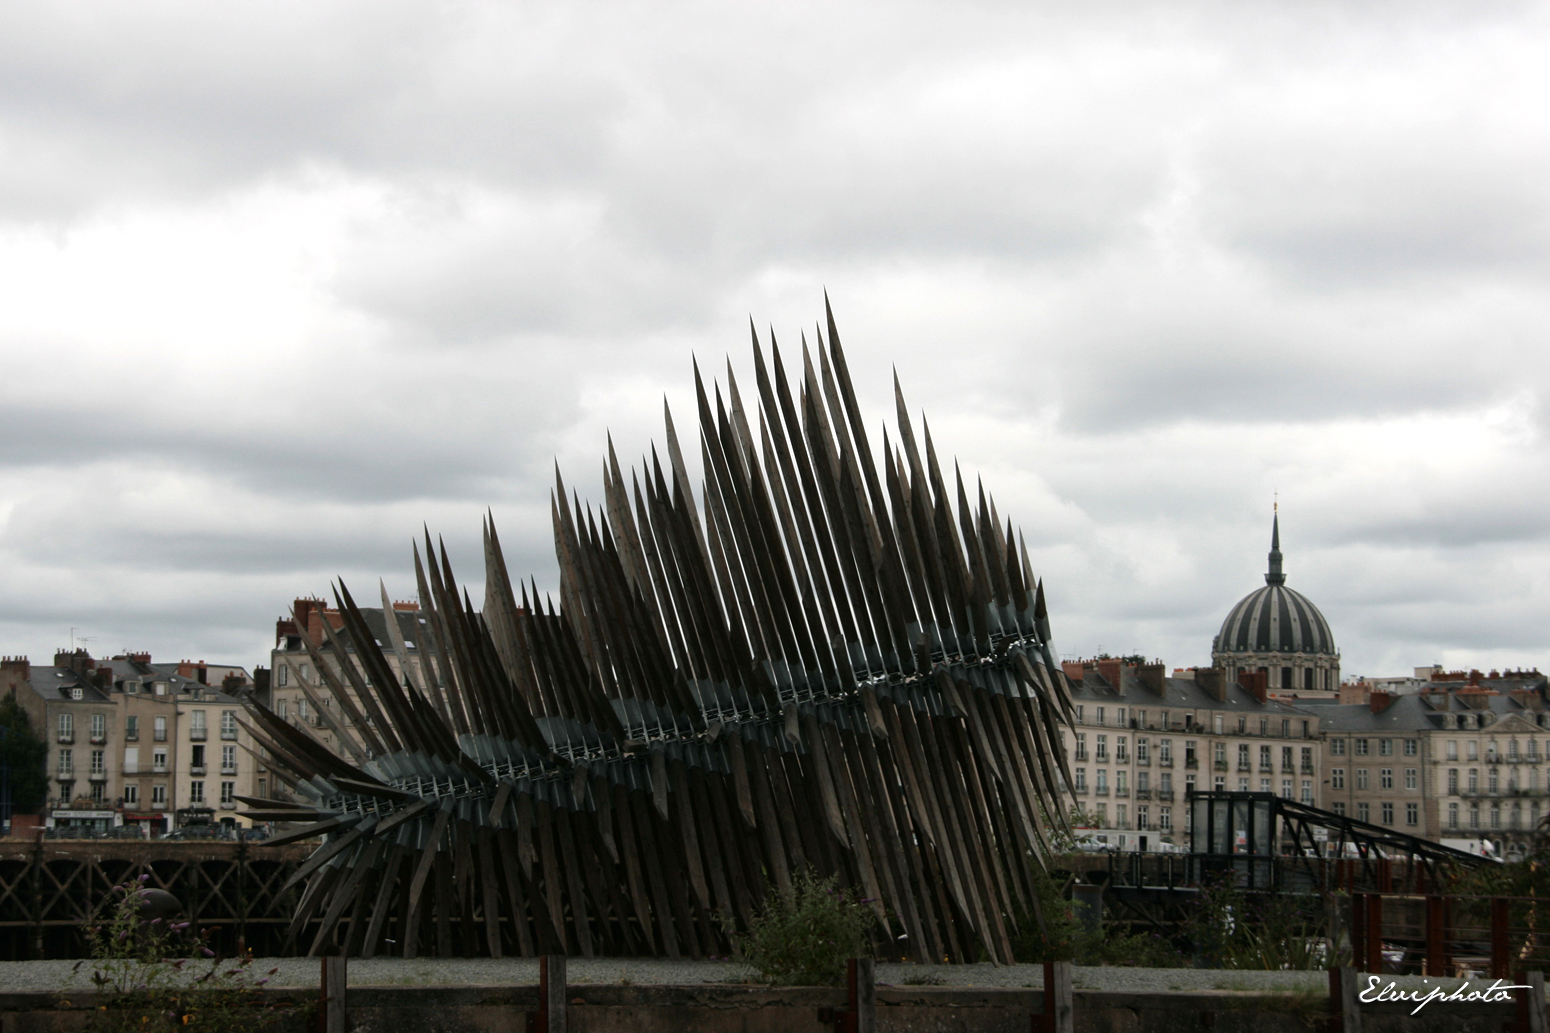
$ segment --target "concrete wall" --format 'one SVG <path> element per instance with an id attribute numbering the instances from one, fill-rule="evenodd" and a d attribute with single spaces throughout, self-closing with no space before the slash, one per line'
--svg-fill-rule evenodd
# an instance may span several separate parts
<path id="1" fill-rule="evenodd" d="M 578 984 L 570 987 L 570 1030 L 574 1033 L 831 1033 L 835 1026 L 821 1019 L 824 1010 L 844 1007 L 844 991 L 814 988 L 631 986 Z M 1171 1033 L 1194 1030 L 1216 1033 L 1310 1033 L 1324 1028 L 1328 999 L 1318 995 L 1213 992 L 1127 993 L 1076 991 L 1074 1005 L 1077 1033 Z M 536 986 L 495 988 L 363 987 L 348 992 L 349 1028 L 355 1033 L 503 1033 L 522 1029 L 522 1013 L 537 1008 Z M 1043 999 L 1040 990 L 892 986 L 878 989 L 878 1029 L 884 1033 L 1027 1033 Z M 1503 1023 L 1515 1019 L 1513 1005 L 1431 1005 L 1412 1018 L 1406 1006 L 1362 1006 L 1366 1033 L 1500 1033 Z M 52 994 L 6 994 L 0 988 L 0 1033 L 68 1033 L 82 1029 L 95 1003 L 93 994 L 72 994 L 66 1007 Z M 305 996 L 280 991 L 272 995 L 309 1003 L 316 991 Z M 290 1027 L 299 1032 L 310 1028 L 300 1014 Z"/>

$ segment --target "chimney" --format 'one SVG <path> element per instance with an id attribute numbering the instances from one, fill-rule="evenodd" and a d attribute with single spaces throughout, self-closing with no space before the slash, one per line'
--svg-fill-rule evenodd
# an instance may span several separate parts
<path id="1" fill-rule="evenodd" d="M 0 694 L 13 695 L 19 686 L 30 683 L 30 660 L 25 656 L 6 656 L 0 659 Z"/>
<path id="2" fill-rule="evenodd" d="M 1160 663 L 1138 665 L 1136 669 L 1137 678 L 1147 689 L 1160 698 L 1165 698 L 1165 666 Z"/>
<path id="3" fill-rule="evenodd" d="M 149 664 L 151 661 L 151 654 L 148 650 L 143 652 L 132 652 L 127 654 L 127 659 L 132 662 L 142 664 Z"/>
<path id="4" fill-rule="evenodd" d="M 392 606 L 393 610 L 397 611 L 412 612 L 419 610 L 419 605 L 417 601 L 393 601 Z"/>
<path id="5" fill-rule="evenodd" d="M 1267 702 L 1268 692 L 1268 675 L 1266 671 L 1252 670 L 1242 670 L 1238 676 L 1238 683 L 1255 697 L 1262 704 Z"/>
<path id="6" fill-rule="evenodd" d="M 1123 662 L 1119 659 L 1099 659 L 1096 664 L 1098 672 L 1112 688 L 1118 691 L 1122 691 L 1122 680 Z"/>
<path id="7" fill-rule="evenodd" d="M 1061 661 L 1061 668 L 1066 678 L 1074 685 L 1081 685 L 1084 678 L 1084 666 L 1082 662 L 1078 661 Z"/>
<path id="8" fill-rule="evenodd" d="M 1374 691 L 1370 694 L 1369 701 L 1370 710 L 1374 714 L 1380 714 L 1397 699 L 1399 695 L 1383 691 Z"/>
<path id="9" fill-rule="evenodd" d="M 96 669 L 95 674 L 95 679 L 97 687 L 104 691 L 110 691 L 113 685 L 113 673 L 111 667 L 103 666 Z"/>
<path id="10" fill-rule="evenodd" d="M 1225 703 L 1227 699 L 1227 690 L 1224 669 L 1217 667 L 1197 668 L 1195 680 L 1210 696 L 1219 702 Z"/>

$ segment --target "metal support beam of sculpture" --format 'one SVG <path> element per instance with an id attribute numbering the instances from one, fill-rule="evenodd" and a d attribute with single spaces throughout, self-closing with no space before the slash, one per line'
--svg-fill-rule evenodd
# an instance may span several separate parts
<path id="1" fill-rule="evenodd" d="M 342 626 L 307 644 L 335 706 L 319 707 L 339 740 L 338 752 L 262 707 L 250 707 L 251 731 L 304 803 L 245 799 L 255 820 L 309 822 L 280 838 L 325 837 L 295 880 L 307 884 L 290 929 L 313 953 L 482 955 L 543 954 L 703 956 L 730 954 L 729 929 L 745 928 L 768 892 L 787 892 L 800 870 L 835 876 L 871 899 L 889 952 L 923 961 L 1010 960 L 1013 916 L 1037 916 L 1030 876 L 1047 855 L 1047 824 L 1063 821 L 1063 786 L 1070 784 L 1060 730 L 1073 711 L 1024 543 L 983 491 L 947 483 L 925 426 L 918 442 L 896 381 L 898 440 L 869 441 L 832 315 L 793 381 L 772 338 L 769 365 L 754 333 L 756 406 L 746 408 L 729 368 L 725 395 L 695 372 L 703 477 L 697 506 L 669 412 L 665 463 L 655 450 L 626 480 L 609 441 L 602 506 L 584 505 L 558 481 L 550 501 L 561 580 L 558 608 L 508 575 L 493 522 L 485 523 L 486 592 L 482 612 L 457 588 L 445 549 L 415 547 L 422 637 L 414 664 L 394 620 L 378 644 L 345 585 L 335 588 Z M 321 661 L 331 643 L 338 673 Z"/>

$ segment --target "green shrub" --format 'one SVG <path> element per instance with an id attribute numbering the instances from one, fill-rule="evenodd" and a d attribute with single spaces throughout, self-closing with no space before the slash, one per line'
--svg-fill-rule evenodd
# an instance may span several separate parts
<path id="1" fill-rule="evenodd" d="M 1043 922 L 1043 930 L 1030 907 L 1014 915 L 1012 942 L 1015 957 L 1019 962 L 1038 963 L 1048 960 L 1069 960 L 1083 966 L 1178 967 L 1185 960 L 1166 939 L 1150 933 L 1126 934 L 1114 923 L 1094 930 L 1085 929 L 1075 915 L 1073 902 L 1065 898 L 1065 881 L 1038 867 L 1032 879 Z"/>
<path id="2" fill-rule="evenodd" d="M 141 911 L 146 876 L 113 888 L 118 897 L 105 921 L 88 929 L 93 961 L 91 987 L 106 998 L 87 1022 L 88 1033 L 189 1029 L 219 1033 L 257 1033 L 287 1018 L 295 1009 L 283 1004 L 265 1003 L 259 992 L 276 970 L 261 978 L 254 978 L 251 954 L 232 960 L 217 959 L 201 937 L 190 933 L 189 923 L 169 923 L 159 919 L 144 921 Z"/>
<path id="3" fill-rule="evenodd" d="M 836 878 L 819 878 L 812 872 L 802 872 L 795 877 L 789 897 L 770 887 L 766 894 L 764 907 L 755 914 L 747 933 L 736 938 L 746 961 L 763 980 L 782 985 L 834 986 L 845 983 L 847 959 L 870 955 L 872 931 L 877 921 L 869 902 L 840 887 Z"/>

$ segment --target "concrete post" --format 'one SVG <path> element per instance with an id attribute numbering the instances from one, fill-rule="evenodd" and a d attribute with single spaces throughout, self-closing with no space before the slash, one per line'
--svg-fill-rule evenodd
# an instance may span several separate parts
<path id="1" fill-rule="evenodd" d="M 1518 1011 L 1518 1030 L 1522 1033 L 1550 1033 L 1550 1022 L 1547 1018 L 1545 975 L 1542 971 L 1519 972 L 1515 982 L 1526 989 L 1516 990 Z"/>

